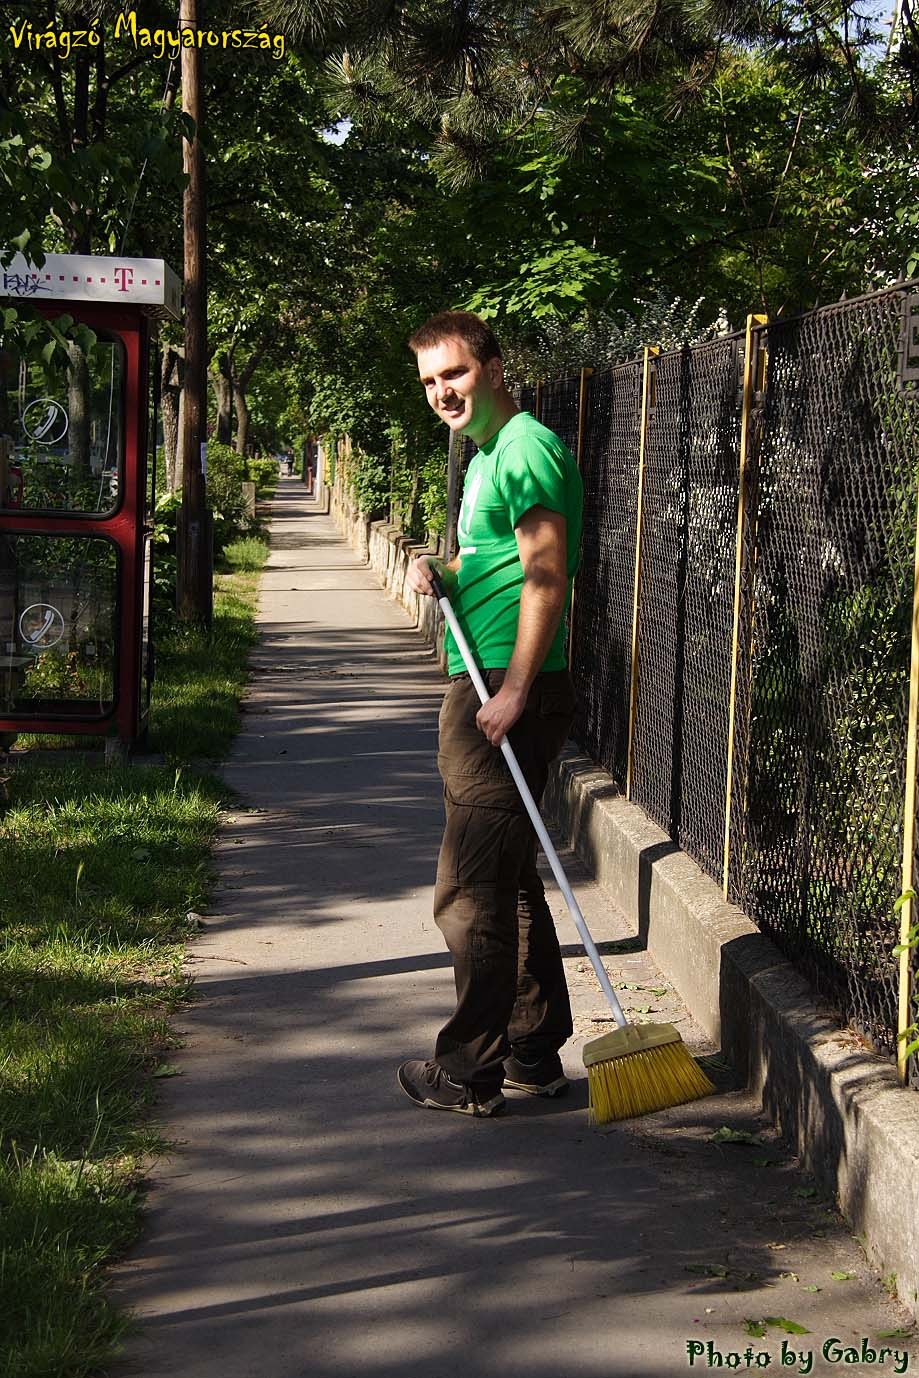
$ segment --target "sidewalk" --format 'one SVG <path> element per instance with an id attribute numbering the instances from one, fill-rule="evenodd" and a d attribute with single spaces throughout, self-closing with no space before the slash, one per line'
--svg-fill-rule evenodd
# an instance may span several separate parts
<path id="1" fill-rule="evenodd" d="M 394 1071 L 404 1057 L 427 1056 L 452 1003 L 452 972 L 429 906 L 442 815 L 434 752 L 442 679 L 429 650 L 295 480 L 283 480 L 274 505 L 272 552 L 261 587 L 261 628 L 245 722 L 224 775 L 243 800 L 226 821 L 217 854 L 220 883 L 213 913 L 189 952 L 199 997 L 179 1021 L 188 1043 L 174 1059 L 183 1075 L 162 1083 L 160 1118 L 179 1151 L 155 1168 L 146 1233 L 116 1277 L 118 1299 L 138 1312 L 142 1327 L 115 1373 L 160 1378 L 653 1378 L 690 1372 L 687 1344 L 708 1344 L 745 1370 L 766 1355 L 786 1372 L 852 1372 L 853 1365 L 820 1356 L 825 1341 L 910 1351 L 909 1372 L 919 1364 L 911 1341 L 872 1338 L 906 1324 L 904 1313 L 888 1300 L 841 1221 L 799 1173 L 744 1093 L 732 1092 L 629 1123 L 590 1131 L 578 1037 L 564 1053 L 575 1084 L 566 1098 L 546 1103 L 510 1092 L 505 1116 L 483 1121 L 419 1110 L 397 1088 Z M 612 943 L 609 971 L 637 1016 L 677 1020 L 688 1045 L 701 1048 L 701 1038 L 610 905 L 572 861 L 571 871 L 597 940 Z M 574 942 L 563 904 L 550 889 L 570 972 L 579 1039 L 605 1030 L 599 991 Z M 786 1317 L 809 1331 L 750 1337 L 744 1321 Z M 754 1133 L 759 1145 L 710 1141 L 722 1125 Z M 854 1372 L 904 1372 L 890 1356 Z M 708 1372 L 709 1355 L 695 1348 L 693 1372 Z"/>

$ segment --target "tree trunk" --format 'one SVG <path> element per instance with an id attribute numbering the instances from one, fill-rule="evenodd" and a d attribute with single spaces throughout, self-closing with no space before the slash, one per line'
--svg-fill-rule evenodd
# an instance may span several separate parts
<path id="1" fill-rule="evenodd" d="M 182 477 L 177 468 L 180 401 L 183 384 L 184 359 L 172 346 L 165 344 L 162 349 L 161 364 L 161 411 L 163 431 L 167 491 L 174 492 L 181 487 Z"/>
<path id="2" fill-rule="evenodd" d="M 236 452 L 240 455 L 247 455 L 250 441 L 250 413 L 244 390 L 238 384 L 233 391 L 233 397 L 237 420 L 236 445 Z"/>
<path id="3" fill-rule="evenodd" d="M 254 350 L 243 369 L 237 372 L 233 360 L 229 360 L 237 421 L 236 452 L 241 455 L 248 454 L 251 440 L 250 431 L 250 413 L 246 396 L 246 392 L 252 377 L 267 348 L 267 342 L 261 341 Z"/>
<path id="4" fill-rule="evenodd" d="M 225 352 L 216 356 L 216 368 L 211 368 L 210 375 L 215 395 L 217 407 L 216 441 L 227 446 L 232 445 L 232 419 L 234 400 L 234 391 L 229 354 Z"/>
<path id="5" fill-rule="evenodd" d="M 184 408 L 181 442 L 183 458 L 182 504 L 177 525 L 177 613 L 183 621 L 196 622 L 210 629 L 212 613 L 212 527 L 207 505 L 201 448 L 206 439 L 207 409 L 207 296 L 206 279 L 207 243 L 206 190 L 203 144 L 204 96 L 201 53 L 197 48 L 183 46 L 181 54 L 182 108 L 194 123 L 194 138 L 183 140 L 183 166 L 188 178 L 183 200 L 184 250 L 185 350 Z M 199 28 L 199 0 L 181 0 L 180 28 Z"/>
<path id="6" fill-rule="evenodd" d="M 70 361 L 68 369 L 68 405 L 69 419 L 68 438 L 72 480 L 77 481 L 90 475 L 90 451 L 91 391 L 88 364 L 85 352 L 74 341 L 67 346 Z"/>

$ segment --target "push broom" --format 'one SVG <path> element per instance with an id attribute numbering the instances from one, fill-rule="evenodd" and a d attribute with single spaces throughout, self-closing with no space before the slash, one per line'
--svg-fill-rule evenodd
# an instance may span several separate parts
<path id="1" fill-rule="evenodd" d="M 500 747 L 613 1015 L 619 1029 L 585 1043 L 582 1056 L 588 1075 L 591 1122 L 598 1125 L 636 1116 L 697 1099 L 713 1092 L 715 1088 L 689 1053 L 675 1027 L 668 1024 L 630 1025 L 618 1000 L 511 745 L 505 735 Z M 483 706 L 490 696 L 443 585 L 441 572 L 428 566 L 437 599 Z"/>

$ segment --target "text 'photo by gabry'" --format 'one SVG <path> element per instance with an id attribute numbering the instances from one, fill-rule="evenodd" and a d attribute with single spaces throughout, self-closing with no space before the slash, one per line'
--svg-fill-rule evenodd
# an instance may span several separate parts
<path id="1" fill-rule="evenodd" d="M 66 60 L 75 52 L 98 48 L 104 40 L 125 43 L 140 51 L 148 51 L 156 58 L 177 59 L 183 48 L 268 52 L 275 61 L 285 56 L 286 42 L 283 34 L 269 32 L 266 27 L 219 29 L 201 28 L 179 24 L 173 28 L 144 26 L 135 9 L 120 12 L 108 33 L 97 18 L 86 28 L 36 27 L 29 18 L 8 25 L 14 53 L 53 52 Z"/>

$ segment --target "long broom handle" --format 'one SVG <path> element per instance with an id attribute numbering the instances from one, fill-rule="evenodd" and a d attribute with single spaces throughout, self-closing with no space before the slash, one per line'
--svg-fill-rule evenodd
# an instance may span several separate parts
<path id="1" fill-rule="evenodd" d="M 617 998 L 581 911 L 513 750 L 505 735 L 499 745 L 566 903 L 600 985 L 618 1025 L 625 1028 L 628 1021 Z M 428 569 L 438 601 L 482 705 L 489 701 L 490 696 L 437 572 L 429 565 Z"/>

